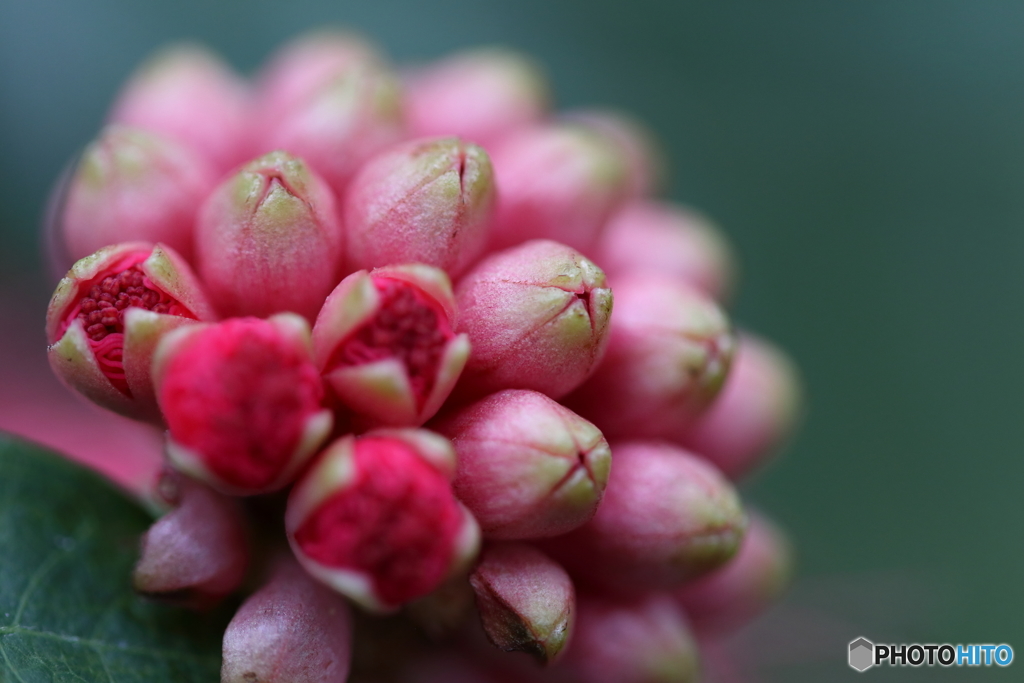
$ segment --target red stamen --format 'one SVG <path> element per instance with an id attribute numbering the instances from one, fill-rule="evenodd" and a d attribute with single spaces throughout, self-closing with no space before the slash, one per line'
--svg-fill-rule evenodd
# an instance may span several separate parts
<path id="1" fill-rule="evenodd" d="M 361 365 L 389 358 L 398 358 L 405 367 L 418 407 L 422 407 L 433 388 L 445 346 L 454 336 L 449 320 L 441 308 L 417 287 L 405 281 L 376 276 L 373 281 L 381 296 L 382 302 L 376 316 L 355 331 L 337 347 L 327 368 Z"/>
<path id="2" fill-rule="evenodd" d="M 326 566 L 353 570 L 372 576 L 376 594 L 387 604 L 398 605 L 426 594 L 442 581 L 451 566 L 455 543 L 463 518 L 447 480 L 402 442 L 389 438 L 369 437 L 357 440 L 355 450 L 357 479 L 317 508 L 295 533 L 295 540 L 309 557 Z"/>
<path id="3" fill-rule="evenodd" d="M 181 304 L 159 289 L 135 264 L 143 259 L 133 259 L 134 263 L 123 270 L 95 278 L 91 283 L 84 283 L 78 290 L 83 294 L 66 318 L 61 333 L 77 319 L 82 319 L 87 336 L 100 368 L 113 385 L 125 395 L 131 397 L 123 366 L 124 311 L 132 307 L 194 319 L 195 315 Z"/>

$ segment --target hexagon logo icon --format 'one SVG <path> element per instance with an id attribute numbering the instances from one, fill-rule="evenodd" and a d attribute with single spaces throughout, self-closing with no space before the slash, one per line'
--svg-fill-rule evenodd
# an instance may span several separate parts
<path id="1" fill-rule="evenodd" d="M 860 637 L 849 643 L 849 649 L 848 658 L 849 666 L 859 672 L 863 672 L 874 665 L 873 658 L 873 654 L 874 644 L 863 637 Z"/>

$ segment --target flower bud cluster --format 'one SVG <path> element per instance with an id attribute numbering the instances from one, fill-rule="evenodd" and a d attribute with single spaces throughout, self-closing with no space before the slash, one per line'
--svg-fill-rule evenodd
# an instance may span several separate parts
<path id="1" fill-rule="evenodd" d="M 798 386 L 790 362 L 766 342 L 734 331 L 721 305 L 735 273 L 729 247 L 715 226 L 685 209 L 650 198 L 663 169 L 653 138 L 627 116 L 603 111 L 551 113 L 547 84 L 536 64 L 512 51 L 475 50 L 399 74 L 373 45 L 351 33 L 317 32 L 285 45 L 250 82 L 201 48 L 179 47 L 161 53 L 126 84 L 102 131 L 64 181 L 52 215 L 55 260 L 78 258 L 53 295 L 46 322 L 51 367 L 68 386 L 105 408 L 165 428 L 168 469 L 157 490 L 171 509 L 146 535 L 134 580 L 140 592 L 203 608 L 248 583 L 257 586 L 225 633 L 222 681 L 343 681 L 361 631 L 345 600 L 370 613 L 400 615 L 456 642 L 444 666 L 518 671 L 519 658 L 477 650 L 475 631 L 502 651 L 523 650 L 548 669 L 523 668 L 519 680 L 692 681 L 700 667 L 693 632 L 720 634 L 750 618 L 780 592 L 789 564 L 785 538 L 766 520 L 749 521 L 730 479 L 752 469 L 788 434 L 798 410 Z M 402 662 L 409 680 L 425 680 L 414 651 Z"/>

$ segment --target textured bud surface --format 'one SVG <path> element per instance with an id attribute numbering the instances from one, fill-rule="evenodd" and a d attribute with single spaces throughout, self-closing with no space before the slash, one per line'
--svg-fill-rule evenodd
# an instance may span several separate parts
<path id="1" fill-rule="evenodd" d="M 221 683 L 337 683 L 347 680 L 351 657 L 353 628 L 349 609 L 343 598 L 310 577 L 291 558 L 279 558 L 274 565 L 269 582 L 249 597 L 234 616 L 224 635 Z"/>
<path id="2" fill-rule="evenodd" d="M 489 639 L 495 646 L 506 651 L 519 650 L 532 654 L 542 665 L 556 660 L 570 639 L 575 615 L 575 591 L 570 578 L 564 569 L 537 549 L 523 543 L 503 543 L 489 546 L 483 551 L 481 561 L 470 578 L 475 594 L 482 624 Z"/>
<path id="3" fill-rule="evenodd" d="M 78 260 L 104 247 L 123 242 L 139 240 L 164 243 L 188 259 L 192 256 L 193 229 L 197 207 L 213 187 L 217 176 L 206 160 L 181 144 L 145 131 L 124 126 L 109 126 L 86 148 L 73 173 L 59 218 L 59 229 L 70 258 Z"/>
<path id="4" fill-rule="evenodd" d="M 506 390 L 482 399 L 440 422 L 434 428 L 452 439 L 458 458 L 454 487 L 459 499 L 474 513 L 486 538 L 507 539 L 528 539 L 562 534 L 586 522 L 595 512 L 603 494 L 611 465 L 611 454 L 607 443 L 596 427 L 540 393 L 523 390 Z"/>
<path id="5" fill-rule="evenodd" d="M 490 160 L 482 148 L 454 138 L 413 140 L 388 150 L 364 165 L 348 190 L 345 202 L 345 226 L 348 238 L 350 269 L 371 268 L 396 263 L 418 262 L 438 267 L 457 277 L 484 249 L 494 196 L 494 190 Z"/>
<path id="6" fill-rule="evenodd" d="M 287 311 L 295 312 L 312 321 L 327 295 L 336 283 L 342 257 L 343 239 L 333 195 L 316 173 L 302 160 L 282 152 L 273 152 L 249 163 L 219 186 L 201 207 L 196 229 L 196 248 L 199 271 L 214 303 L 223 315 L 247 315 L 264 316 Z"/>
<path id="7" fill-rule="evenodd" d="M 660 588 L 672 588 L 722 565 L 734 555 L 744 534 L 746 519 L 735 490 L 713 467 L 686 451 L 666 444 L 639 442 L 613 443 L 615 464 L 602 503 L 594 517 L 585 525 L 567 535 L 547 542 L 543 547 L 570 570 L 574 577 L 607 591 L 629 594 Z"/>
<path id="8" fill-rule="evenodd" d="M 677 439 L 711 403 L 725 380 L 735 348 L 735 339 L 728 320 L 719 307 L 707 297 L 670 277 L 633 275 L 615 280 L 616 313 L 604 359 L 587 382 L 565 400 L 567 404 L 581 415 L 595 422 L 610 439 L 648 437 Z"/>
<path id="9" fill-rule="evenodd" d="M 456 298 L 460 313 L 458 330 L 468 334 L 474 350 L 459 386 L 464 395 L 477 396 L 507 388 L 534 389 L 557 399 L 581 384 L 599 362 L 605 347 L 612 307 L 612 291 L 605 286 L 604 273 L 592 262 L 573 249 L 548 240 L 536 240 L 491 256 L 477 266 L 458 283 Z"/>

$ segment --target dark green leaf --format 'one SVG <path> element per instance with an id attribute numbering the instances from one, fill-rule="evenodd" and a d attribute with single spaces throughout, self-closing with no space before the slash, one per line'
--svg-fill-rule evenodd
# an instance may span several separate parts
<path id="1" fill-rule="evenodd" d="M 152 521 L 146 512 L 103 478 L 44 450 L 0 435 L 0 683 L 76 682 L 81 683 L 161 683 L 214 682 L 219 679 L 220 639 L 224 625 L 223 616 L 201 616 L 145 601 L 133 593 L 129 579 L 140 536 Z"/>

